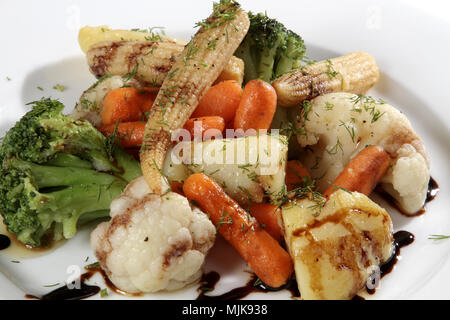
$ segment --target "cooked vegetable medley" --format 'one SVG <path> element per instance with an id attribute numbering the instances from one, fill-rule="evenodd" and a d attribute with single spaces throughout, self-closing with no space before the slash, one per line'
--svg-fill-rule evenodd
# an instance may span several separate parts
<path id="1" fill-rule="evenodd" d="M 274 289 L 283 287 L 294 275 L 303 299 L 352 299 L 364 286 L 374 271 L 394 255 L 393 225 L 389 213 L 368 197 L 378 186 L 391 195 L 404 213 L 412 216 L 423 208 L 430 178 L 430 163 L 423 143 L 404 114 L 384 101 L 365 95 L 379 80 L 380 71 L 373 56 L 363 52 L 354 52 L 317 62 L 307 58 L 303 38 L 266 14 L 247 13 L 235 0 L 219 0 L 209 17 L 197 23 L 198 30 L 189 42 L 171 38 L 154 30 L 115 30 L 105 26 L 82 28 L 79 34 L 79 43 L 92 73 L 99 79 L 83 93 L 70 116 L 62 115 L 64 107 L 59 101 L 44 98 L 31 104 L 32 109 L 5 135 L 0 148 L 0 211 L 7 229 L 26 245 L 38 248 L 49 239 L 70 239 L 75 235 L 78 225 L 103 218 L 91 235 L 91 245 L 102 269 L 119 289 L 133 293 L 177 290 L 199 280 L 208 253 L 218 236 L 227 240 L 262 282 Z"/>

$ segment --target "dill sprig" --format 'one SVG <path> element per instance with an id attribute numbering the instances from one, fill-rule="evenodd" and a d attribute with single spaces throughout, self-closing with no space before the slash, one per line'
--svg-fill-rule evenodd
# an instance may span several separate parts
<path id="1" fill-rule="evenodd" d="M 135 77 L 138 71 L 139 66 L 139 62 L 136 61 L 135 65 L 132 70 L 128 73 L 122 76 L 123 80 L 128 81 Z"/>
<path id="2" fill-rule="evenodd" d="M 316 203 L 309 208 L 315 211 L 314 215 L 316 216 L 320 214 L 321 210 L 326 204 L 326 199 L 320 192 L 316 191 L 316 180 L 312 179 L 309 177 L 302 177 L 302 181 L 299 186 L 289 191 L 287 191 L 285 186 L 278 194 L 272 195 L 274 196 L 271 203 L 279 208 L 287 204 L 296 200 L 308 199 Z M 298 177 L 300 175 L 297 173 Z"/>
<path id="3" fill-rule="evenodd" d="M 341 190 L 347 193 L 352 194 L 352 192 L 347 189 L 344 188 L 340 186 L 336 185 L 332 183 L 328 183 L 331 184 L 329 185 L 333 187 L 332 192 L 336 191 L 337 190 Z"/>
<path id="4" fill-rule="evenodd" d="M 427 238 L 430 240 L 442 240 L 449 239 L 450 237 L 450 236 L 446 235 L 431 235 Z"/>
<path id="5" fill-rule="evenodd" d="M 204 20 L 196 23 L 195 27 L 201 27 L 205 29 L 210 29 L 219 27 L 230 21 L 236 20 L 236 14 L 237 10 L 235 10 L 241 6 L 234 0 L 220 0 L 220 3 L 213 3 L 213 12 L 211 16 Z"/>
<path id="6" fill-rule="evenodd" d="M 225 210 L 225 208 L 223 208 L 222 213 L 222 215 L 217 224 L 216 228 L 217 232 L 224 224 L 232 224 L 233 222 L 232 217 L 227 214 Z"/>
<path id="7" fill-rule="evenodd" d="M 355 107 L 357 104 L 361 104 L 364 110 L 369 113 L 372 117 L 371 123 L 373 123 L 379 120 L 385 113 L 386 112 L 382 112 L 375 107 L 378 105 L 382 105 L 387 103 L 384 100 L 380 99 L 376 99 L 370 96 L 366 96 L 362 94 L 360 94 L 350 99 L 352 103 L 353 103 Z M 361 112 L 362 110 L 358 108 L 353 108 L 352 111 L 354 111 Z"/>

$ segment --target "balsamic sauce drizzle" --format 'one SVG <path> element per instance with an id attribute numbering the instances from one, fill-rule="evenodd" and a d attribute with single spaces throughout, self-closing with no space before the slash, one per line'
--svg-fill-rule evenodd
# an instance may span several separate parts
<path id="1" fill-rule="evenodd" d="M 11 240 L 8 236 L 1 234 L 0 235 L 0 250 L 3 250 L 8 248 L 11 244 Z"/>
<path id="2" fill-rule="evenodd" d="M 214 271 L 204 274 L 200 282 L 199 293 L 197 300 L 206 301 L 225 300 L 237 300 L 242 299 L 254 292 L 263 292 L 263 293 L 280 291 L 283 290 L 290 290 L 292 297 L 299 297 L 300 295 L 295 278 L 293 278 L 284 286 L 277 288 L 270 287 L 261 282 L 255 274 L 253 274 L 245 286 L 233 289 L 221 295 L 213 296 L 205 294 L 213 290 L 220 279 L 220 275 Z"/>
<path id="3" fill-rule="evenodd" d="M 394 234 L 394 252 L 391 258 L 386 262 L 380 266 L 380 274 L 381 278 L 393 271 L 394 267 L 396 264 L 400 255 L 400 249 L 413 243 L 415 238 L 413 234 L 407 231 L 399 231 Z M 370 294 L 374 294 L 376 291 L 376 289 L 370 289 L 366 287 L 366 291 Z"/>
<path id="4" fill-rule="evenodd" d="M 140 296 L 140 294 L 130 294 L 117 288 L 109 279 L 104 271 L 101 267 L 90 267 L 85 273 L 80 276 L 80 289 L 72 288 L 74 289 L 69 289 L 67 285 L 56 289 L 45 295 L 40 298 L 29 294 L 24 296 L 29 299 L 50 300 L 79 300 L 87 298 L 93 296 L 97 294 L 101 291 L 100 287 L 86 284 L 86 281 L 90 280 L 96 273 L 100 273 L 107 287 L 112 291 L 122 295 Z"/>

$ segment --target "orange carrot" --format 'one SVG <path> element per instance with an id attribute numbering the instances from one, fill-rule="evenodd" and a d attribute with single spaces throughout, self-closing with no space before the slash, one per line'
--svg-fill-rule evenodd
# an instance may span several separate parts
<path id="1" fill-rule="evenodd" d="M 234 247 L 262 281 L 272 287 L 279 287 L 285 284 L 290 277 L 293 271 L 293 267 L 291 259 L 289 255 L 280 245 L 277 241 L 273 238 L 252 219 L 247 214 L 238 204 L 226 194 L 220 185 L 219 185 L 206 175 L 199 173 L 190 176 L 185 182 L 183 186 L 183 190 L 187 198 L 196 202 L 204 212 L 210 215 L 211 220 L 217 228 L 219 233 Z"/>
<path id="2" fill-rule="evenodd" d="M 188 120 L 184 126 L 184 130 L 185 129 L 190 131 L 191 137 L 194 137 L 194 134 L 200 134 L 203 139 L 206 140 L 211 139 L 211 132 L 206 132 L 207 130 L 214 129 L 218 130 L 221 134 L 225 128 L 225 122 L 223 118 L 218 116 L 207 116 L 209 117 L 192 118 Z M 194 131 L 196 122 L 200 127 L 200 132 L 197 133 Z"/>
<path id="3" fill-rule="evenodd" d="M 179 182 L 171 182 L 170 185 L 171 191 L 177 193 L 183 196 L 184 196 L 183 187 L 183 183 Z"/>
<path id="4" fill-rule="evenodd" d="M 234 130 L 241 129 L 245 131 L 249 129 L 260 130 L 269 129 L 274 116 L 277 104 L 277 95 L 275 89 L 270 84 L 260 80 L 253 80 L 248 82 L 244 89 L 240 104 L 236 112 L 234 123 Z"/>
<path id="5" fill-rule="evenodd" d="M 387 171 L 390 163 L 390 156 L 382 147 L 376 146 L 369 146 L 360 152 L 356 157 L 351 160 L 342 172 L 324 194 L 324 196 L 328 198 L 333 192 L 340 188 L 348 190 L 352 192 L 355 191 L 369 196 L 370 194 Z"/>
<path id="6" fill-rule="evenodd" d="M 191 117 L 195 118 L 209 116 L 221 116 L 225 121 L 225 123 L 232 122 L 241 99 L 242 93 L 242 88 L 237 81 L 230 80 L 228 81 L 224 81 L 217 84 L 210 88 L 200 101 L 198 106 Z"/>
<path id="7" fill-rule="evenodd" d="M 297 160 L 287 161 L 286 172 L 286 177 L 285 179 L 287 187 L 287 190 L 290 191 L 299 187 L 300 187 L 305 177 L 310 177 L 310 174 L 308 170 L 304 167 L 300 161 Z"/>
<path id="8" fill-rule="evenodd" d="M 281 229 L 278 223 L 278 217 L 281 211 L 278 206 L 267 203 L 250 203 L 250 213 L 261 225 L 275 240 L 280 241 L 282 238 L 282 234 Z"/>
<path id="9" fill-rule="evenodd" d="M 98 130 L 106 136 L 112 135 L 116 129 L 117 141 L 118 143 L 125 148 L 133 148 L 140 147 L 143 141 L 145 133 L 145 122 L 124 122 L 117 124 L 117 130 L 116 128 L 116 124 L 109 125 L 105 125 L 98 127 Z"/>
<path id="10" fill-rule="evenodd" d="M 103 102 L 103 106 L 101 114 L 102 118 L 102 124 L 104 125 L 115 124 L 118 120 L 124 122 L 143 121 L 144 113 L 149 111 L 151 108 L 155 99 L 155 93 L 149 89 L 141 89 L 133 87 L 126 87 L 113 90 L 106 95 Z"/>

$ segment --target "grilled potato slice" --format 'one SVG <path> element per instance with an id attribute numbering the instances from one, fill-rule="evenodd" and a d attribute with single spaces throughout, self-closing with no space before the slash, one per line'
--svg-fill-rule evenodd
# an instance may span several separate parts
<path id="1" fill-rule="evenodd" d="M 391 220 L 387 212 L 364 195 L 354 192 L 350 194 L 344 190 L 339 190 L 332 194 L 323 208 L 318 208 L 317 203 L 306 199 L 287 204 L 282 209 L 282 222 L 285 234 L 285 239 L 294 263 L 297 280 L 302 299 L 312 300 L 325 299 L 350 299 L 361 289 L 376 267 L 388 260 L 393 255 L 393 228 Z"/>
<path id="2" fill-rule="evenodd" d="M 171 38 L 159 33 L 152 33 L 151 31 L 143 30 L 128 30 L 112 29 L 107 26 L 98 26 L 94 27 L 86 26 L 79 30 L 78 40 L 80 47 L 84 53 L 87 53 L 90 47 L 100 42 L 109 41 L 140 41 L 159 40 L 163 42 L 174 43 L 184 46 L 188 43 L 183 40 Z"/>

